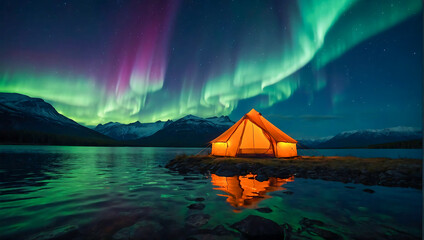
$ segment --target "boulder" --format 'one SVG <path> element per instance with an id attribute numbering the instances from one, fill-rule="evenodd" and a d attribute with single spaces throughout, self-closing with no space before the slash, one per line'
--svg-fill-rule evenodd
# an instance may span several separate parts
<path id="1" fill-rule="evenodd" d="M 201 202 L 205 200 L 205 198 L 201 197 L 185 197 L 186 200 L 191 201 Z"/>
<path id="2" fill-rule="evenodd" d="M 309 233 L 314 236 L 318 236 L 324 239 L 329 240 L 342 240 L 343 238 L 343 237 L 333 232 L 320 228 L 310 228 L 306 231 Z"/>
<path id="3" fill-rule="evenodd" d="M 368 189 L 363 189 L 364 192 L 370 193 L 374 193 L 375 191 L 371 189 L 370 189 L 366 188 Z"/>
<path id="4" fill-rule="evenodd" d="M 284 239 L 284 231 L 278 224 L 271 220 L 258 216 L 253 215 L 249 215 L 249 216 L 242 220 L 230 226 L 237 230 L 245 237 L 249 239 Z"/>
<path id="5" fill-rule="evenodd" d="M 314 226 L 325 226 L 324 222 L 323 222 L 319 220 L 310 219 L 305 217 L 298 223 L 303 227 L 301 228 L 308 228 Z"/>
<path id="6" fill-rule="evenodd" d="M 201 203 L 195 203 L 190 205 L 187 207 L 190 209 L 198 210 L 201 210 L 205 208 L 205 205 Z"/>
<path id="7" fill-rule="evenodd" d="M 210 215 L 206 214 L 193 214 L 195 215 L 191 215 L 186 218 L 186 223 L 188 226 L 195 227 L 199 227 L 204 225 L 207 224 L 210 218 Z"/>

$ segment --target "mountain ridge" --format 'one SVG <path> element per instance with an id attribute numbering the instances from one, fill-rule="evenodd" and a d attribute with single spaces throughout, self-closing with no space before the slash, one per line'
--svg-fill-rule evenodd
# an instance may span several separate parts
<path id="1" fill-rule="evenodd" d="M 413 127 L 399 126 L 394 127 L 378 129 L 365 129 L 345 131 L 339 133 L 332 137 L 321 138 L 321 142 L 319 139 L 304 139 L 298 140 L 302 143 L 307 147 L 312 148 L 363 148 L 377 146 L 381 144 L 394 143 L 398 142 L 402 142 L 414 140 L 418 140 L 422 139 L 422 130 L 418 128 Z"/>
<path id="2" fill-rule="evenodd" d="M 68 145 L 112 145 L 117 144 L 113 140 L 95 131 L 85 127 L 57 112 L 55 108 L 40 98 L 33 98 L 17 93 L 0 93 L 0 143 L 7 144 L 13 144 Z"/>
<path id="3" fill-rule="evenodd" d="M 143 146 L 202 147 L 207 146 L 209 141 L 220 135 L 235 123 L 228 116 L 212 117 L 204 118 L 192 115 L 188 115 L 176 120 L 160 121 L 149 123 L 142 123 L 138 121 L 128 124 L 122 124 L 118 122 L 111 122 L 104 124 L 99 124 L 91 129 L 83 126 L 73 120 L 58 113 L 54 107 L 40 98 L 33 98 L 17 93 L 0 93 L 0 144 L 38 144 L 61 145 L 86 145 Z M 355 148 L 408 147 L 416 148 L 422 140 L 422 130 L 418 128 L 402 126 L 379 129 L 365 129 L 344 131 L 334 136 L 314 139 L 298 138 L 298 148 Z"/>

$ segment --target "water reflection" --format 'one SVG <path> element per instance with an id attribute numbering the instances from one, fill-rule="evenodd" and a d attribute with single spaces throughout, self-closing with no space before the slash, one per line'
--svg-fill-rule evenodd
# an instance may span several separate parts
<path id="1" fill-rule="evenodd" d="M 151 239 L 171 239 L 178 235 L 182 239 L 193 237 L 186 227 L 187 216 L 201 214 L 210 215 L 210 220 L 201 230 L 230 225 L 241 220 L 250 214 L 257 215 L 257 211 L 248 209 L 257 206 L 269 207 L 272 211 L 265 216 L 280 224 L 287 223 L 295 229 L 300 229 L 299 221 L 304 217 L 320 220 L 331 226 L 347 239 L 352 239 L 357 236 L 368 236 L 371 231 L 375 239 L 405 239 L 400 237 L 386 236 L 386 232 L 408 232 L 418 239 L 421 234 L 421 224 L 422 194 L 420 190 L 403 188 L 372 187 L 376 192 L 371 194 L 361 191 L 366 186 L 354 185 L 355 189 L 347 189 L 343 183 L 295 178 L 284 179 L 272 178 L 262 182 L 256 181 L 254 175 L 231 177 L 222 177 L 212 174 L 212 181 L 198 174 L 181 175 L 163 167 L 167 162 L 178 154 L 197 154 L 202 149 L 162 148 L 78 147 L 35 146 L 0 146 L 0 239 L 144 239 L 147 235 Z M 188 208 L 199 198 L 203 199 L 204 209 L 198 210 Z M 282 192 L 284 186 L 296 193 L 289 196 Z M 230 209 L 245 209 L 243 214 L 234 214 Z"/>
<path id="2" fill-rule="evenodd" d="M 227 197 L 226 201 L 232 206 L 236 208 L 236 210 L 242 208 L 256 208 L 258 203 L 263 200 L 272 197 L 266 194 L 275 191 L 286 190 L 281 186 L 289 182 L 294 182 L 294 176 L 286 179 L 272 177 L 265 181 L 259 181 L 255 179 L 256 175 L 252 174 L 248 174 L 244 176 L 225 177 L 212 174 L 211 177 L 211 183 L 217 187 L 212 189 L 219 190 L 224 192 L 228 194 L 217 194 L 218 196 L 222 196 Z"/>

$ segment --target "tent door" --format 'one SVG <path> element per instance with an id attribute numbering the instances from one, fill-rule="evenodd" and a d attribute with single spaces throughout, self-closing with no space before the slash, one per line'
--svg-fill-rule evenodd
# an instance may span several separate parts
<path id="1" fill-rule="evenodd" d="M 241 142 L 239 148 L 237 152 L 237 156 L 260 155 L 274 155 L 273 146 L 269 139 L 265 134 L 263 130 L 255 124 L 250 121 L 251 120 L 246 120 L 246 124 L 244 128 L 243 134 L 241 138 Z"/>

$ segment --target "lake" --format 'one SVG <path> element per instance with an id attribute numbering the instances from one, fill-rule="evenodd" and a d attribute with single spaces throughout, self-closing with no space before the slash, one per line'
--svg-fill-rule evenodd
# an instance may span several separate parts
<path id="1" fill-rule="evenodd" d="M 371 239 L 387 239 L 399 235 L 421 239 L 422 191 L 417 189 L 360 185 L 309 179 L 292 178 L 282 179 L 274 178 L 261 182 L 257 181 L 250 176 L 221 177 L 214 174 L 207 176 L 197 174 L 181 175 L 162 167 L 177 154 L 197 154 L 201 149 L 194 148 L 91 147 L 43 146 L 0 146 L 0 239 L 47 239 L 51 238 L 72 239 L 77 237 L 88 238 L 123 239 L 132 234 L 141 234 L 149 239 L 187 238 L 186 223 L 190 215 L 201 213 L 210 215 L 209 221 L 200 228 L 209 229 L 222 225 L 226 227 L 251 215 L 258 215 L 272 220 L 280 224 L 287 223 L 294 229 L 300 228 L 299 223 L 303 217 L 323 221 L 327 229 L 348 239 L 367 237 Z M 314 150 L 306 155 L 351 155 L 363 157 L 397 157 L 421 158 L 422 150 L 342 149 L 336 150 Z M 204 209 L 188 209 L 189 205 L 196 203 L 196 197 L 205 205 Z M 272 212 L 259 212 L 256 208 L 270 208 Z M 373 189 L 375 193 L 363 192 L 365 188 Z M 321 239 L 314 235 L 311 239 Z"/>

